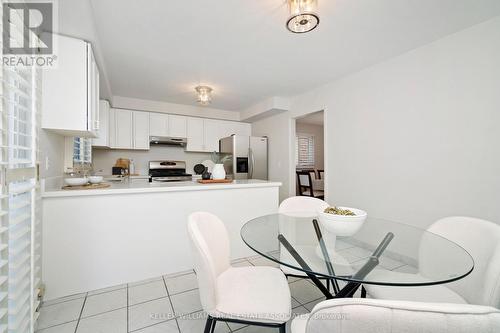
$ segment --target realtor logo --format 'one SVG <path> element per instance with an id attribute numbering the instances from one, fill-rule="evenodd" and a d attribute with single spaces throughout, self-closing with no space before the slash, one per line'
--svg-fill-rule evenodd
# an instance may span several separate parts
<path id="1" fill-rule="evenodd" d="M 53 3 L 49 2 L 3 2 L 3 16 L 2 21 L 4 29 L 3 36 L 3 55 L 47 55 L 53 53 Z"/>

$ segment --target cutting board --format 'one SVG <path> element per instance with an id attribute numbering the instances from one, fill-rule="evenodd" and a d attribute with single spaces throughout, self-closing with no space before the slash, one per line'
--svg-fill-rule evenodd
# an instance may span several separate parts
<path id="1" fill-rule="evenodd" d="M 101 183 L 99 184 L 89 184 L 77 186 L 63 186 L 62 189 L 65 190 L 84 190 L 101 189 L 110 187 L 110 184 L 108 183 Z"/>
<path id="2" fill-rule="evenodd" d="M 215 180 L 217 179 L 211 179 L 207 180 L 199 179 L 198 182 L 204 184 L 209 184 L 226 183 L 231 183 L 234 181 L 231 179 L 221 179 Z"/>

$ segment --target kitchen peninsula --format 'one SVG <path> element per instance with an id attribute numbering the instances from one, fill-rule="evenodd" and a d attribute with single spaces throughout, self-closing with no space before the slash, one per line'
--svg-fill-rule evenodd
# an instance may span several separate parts
<path id="1" fill-rule="evenodd" d="M 229 233 L 233 258 L 251 255 L 250 251 L 242 241 L 239 234 L 241 226 L 247 221 L 255 217 L 276 212 L 279 201 L 278 194 L 281 183 L 257 180 L 239 180 L 226 184 L 202 184 L 192 181 L 169 183 L 151 183 L 143 179 L 112 183 L 110 188 L 90 190 L 61 190 L 60 184 L 46 185 L 43 194 L 43 279 L 46 285 L 46 300 L 82 292 L 192 269 L 193 263 L 191 258 L 186 225 L 189 214 L 196 211 L 207 211 L 218 215 L 225 223 Z"/>

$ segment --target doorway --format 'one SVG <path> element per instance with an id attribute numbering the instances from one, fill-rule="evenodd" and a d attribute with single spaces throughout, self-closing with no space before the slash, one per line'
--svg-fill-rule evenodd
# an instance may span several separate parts
<path id="1" fill-rule="evenodd" d="M 324 111 L 319 111 L 304 115 L 295 119 L 295 147 L 294 152 L 295 158 L 294 171 L 295 187 L 297 196 L 304 195 L 317 197 L 321 199 L 325 199 L 325 188 L 327 175 L 325 171 L 325 146 Z"/>

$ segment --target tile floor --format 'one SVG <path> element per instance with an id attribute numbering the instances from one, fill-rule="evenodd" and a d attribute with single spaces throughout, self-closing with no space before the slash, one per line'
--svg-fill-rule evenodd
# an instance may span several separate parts
<path id="1" fill-rule="evenodd" d="M 196 277 L 193 271 L 186 272 L 113 287 L 65 297 L 43 303 L 36 333 L 125 333 L 129 332 L 144 333 L 181 333 L 202 332 L 206 321 L 200 302 Z M 304 279 L 290 278 L 289 283 L 292 296 L 292 306 L 294 314 L 301 314 L 310 312 L 313 307 L 324 298 L 317 288 L 308 280 Z M 277 329 L 273 329 L 235 324 L 218 323 L 215 331 L 219 333 L 232 332 L 246 333 L 257 332 L 277 332 Z M 267 265 L 276 266 L 278 264 L 258 256 L 233 261 L 233 266 Z M 361 260 L 367 253 L 361 249 L 356 249 L 351 246 L 346 246 L 341 250 L 351 263 Z M 388 269 L 407 271 L 412 270 L 407 266 L 393 260 L 388 260 L 380 264 Z"/>

